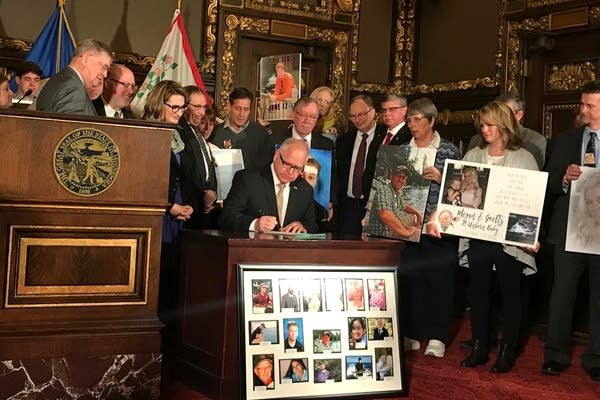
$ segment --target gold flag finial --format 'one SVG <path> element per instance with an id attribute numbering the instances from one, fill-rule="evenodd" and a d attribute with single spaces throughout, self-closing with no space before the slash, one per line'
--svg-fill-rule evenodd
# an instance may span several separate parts
<path id="1" fill-rule="evenodd" d="M 58 0 L 58 3 L 59 7 L 63 7 L 65 2 L 65 0 Z"/>

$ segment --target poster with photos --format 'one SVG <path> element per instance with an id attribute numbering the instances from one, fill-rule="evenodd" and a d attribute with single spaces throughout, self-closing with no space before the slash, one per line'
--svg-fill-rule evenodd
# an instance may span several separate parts
<path id="1" fill-rule="evenodd" d="M 371 236 L 384 237 L 419 242 L 423 226 L 423 218 L 426 207 L 430 181 L 423 178 L 423 169 L 434 165 L 436 154 L 436 149 L 412 147 L 405 145 L 399 146 L 382 146 L 379 150 L 377 157 L 376 168 L 370 194 L 367 204 L 364 222 L 364 231 Z"/>
<path id="2" fill-rule="evenodd" d="M 519 246 L 534 246 L 538 238 L 547 182 L 547 173 L 544 172 L 446 159 L 435 221 L 441 233 Z"/>
<path id="3" fill-rule="evenodd" d="M 399 396 L 407 391 L 404 357 L 400 343 L 400 331 L 398 314 L 397 267 L 363 267 L 296 265 L 240 265 L 238 272 L 240 307 L 240 341 L 241 351 L 240 370 L 243 377 L 243 393 L 246 399 L 308 399 L 317 396 L 341 397 L 365 395 Z"/>

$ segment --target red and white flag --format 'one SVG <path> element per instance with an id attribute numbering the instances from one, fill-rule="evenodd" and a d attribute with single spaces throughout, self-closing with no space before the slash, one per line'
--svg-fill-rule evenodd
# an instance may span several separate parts
<path id="1" fill-rule="evenodd" d="M 163 80 L 172 80 L 178 82 L 183 86 L 191 85 L 195 85 L 199 87 L 206 97 L 208 105 L 211 105 L 211 100 L 207 93 L 204 85 L 190 46 L 185 29 L 183 19 L 178 8 L 175 12 L 167 34 L 164 40 L 154 63 L 152 67 L 139 90 L 132 101 L 131 106 L 132 110 L 136 116 L 142 116 L 144 106 L 147 97 L 157 83 Z"/>

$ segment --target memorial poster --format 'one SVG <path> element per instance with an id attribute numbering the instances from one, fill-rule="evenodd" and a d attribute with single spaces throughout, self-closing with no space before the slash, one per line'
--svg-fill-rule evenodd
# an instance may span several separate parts
<path id="1" fill-rule="evenodd" d="M 581 167 L 582 173 L 580 177 L 576 180 L 571 182 L 570 198 L 568 218 L 565 250 L 575 252 L 591 254 L 600 254 L 600 168 Z"/>
<path id="2" fill-rule="evenodd" d="M 407 145 L 400 146 L 381 146 L 378 153 L 375 173 L 369 199 L 366 207 L 367 211 L 363 225 L 363 230 L 370 236 L 386 237 L 418 242 L 423 228 L 423 219 L 426 206 L 430 182 L 422 177 L 424 169 L 434 165 L 436 154 L 436 149 L 412 147 Z"/>
<path id="3" fill-rule="evenodd" d="M 302 86 L 301 69 L 301 65 L 302 53 L 293 54 L 277 55 L 262 57 L 259 63 L 259 90 L 260 94 L 258 104 L 258 117 L 265 121 L 280 120 L 291 119 L 292 108 L 294 103 L 300 96 Z"/>
<path id="4" fill-rule="evenodd" d="M 439 198 L 435 221 L 441 233 L 519 246 L 534 246 L 538 237 L 547 181 L 547 173 L 545 172 L 482 164 L 453 160 L 446 160 L 442 180 L 442 186 Z"/>

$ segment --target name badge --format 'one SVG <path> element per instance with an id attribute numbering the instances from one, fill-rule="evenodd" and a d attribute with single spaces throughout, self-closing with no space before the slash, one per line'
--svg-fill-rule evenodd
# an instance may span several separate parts
<path id="1" fill-rule="evenodd" d="M 590 152 L 589 153 L 585 153 L 584 156 L 583 164 L 586 166 L 595 166 L 596 164 L 595 158 L 595 154 Z"/>

